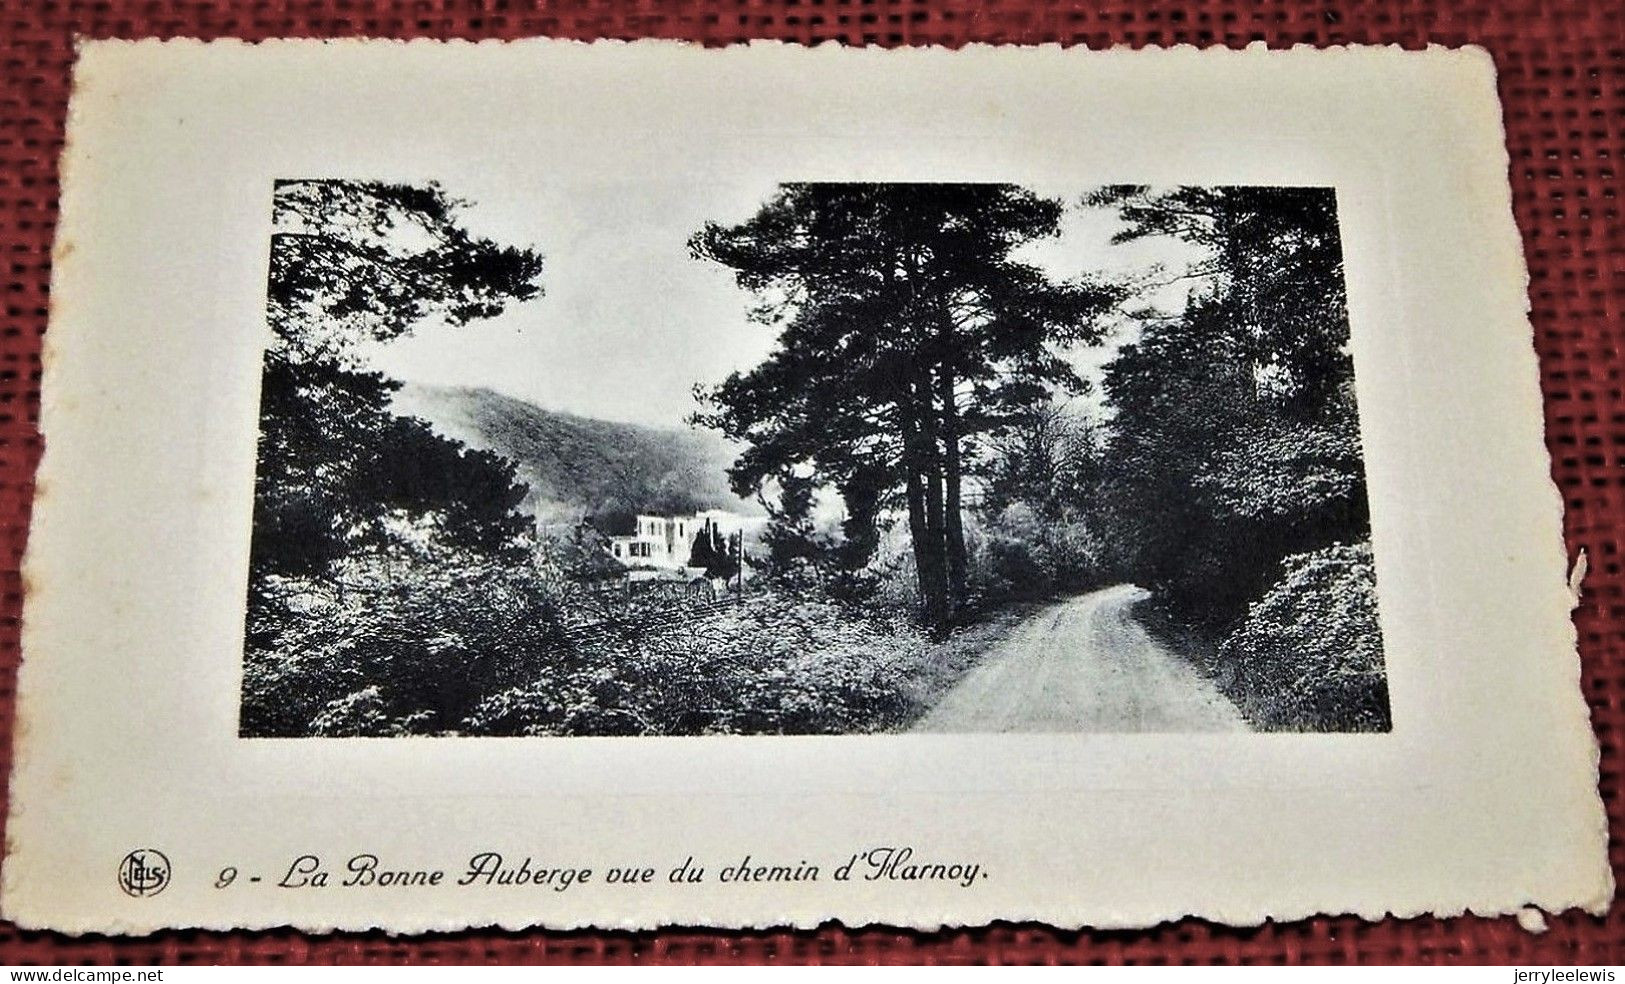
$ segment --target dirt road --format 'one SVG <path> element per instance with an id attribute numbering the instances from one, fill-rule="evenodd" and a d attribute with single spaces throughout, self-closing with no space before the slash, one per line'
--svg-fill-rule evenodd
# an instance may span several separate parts
<path id="1" fill-rule="evenodd" d="M 1160 646 L 1132 616 L 1130 607 L 1148 593 L 1134 585 L 1121 585 L 1068 599 L 1045 609 L 1017 628 L 993 650 L 914 727 L 917 732 L 1202 732 L 1247 730 L 1247 725 L 1232 703 L 1189 663 Z"/>

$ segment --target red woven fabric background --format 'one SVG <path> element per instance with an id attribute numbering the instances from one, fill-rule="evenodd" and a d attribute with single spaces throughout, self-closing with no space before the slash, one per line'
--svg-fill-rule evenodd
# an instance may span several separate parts
<path id="1" fill-rule="evenodd" d="M 1584 603 L 1577 612 L 1586 694 L 1602 746 L 1602 789 L 1612 823 L 1611 857 L 1616 872 L 1625 872 L 1622 756 L 1625 752 L 1625 581 L 1621 555 L 1625 501 L 1625 414 L 1620 347 L 1625 335 L 1625 231 L 1619 198 L 1625 157 L 1625 5 L 1616 1 L 1208 0 L 1181 3 L 1099 0 L 567 0 L 561 2 L 402 0 L 0 0 L 0 536 L 0 750 L 9 758 L 21 591 L 19 575 L 40 441 L 37 431 L 41 335 L 46 326 L 51 243 L 73 36 L 290 36 L 680 38 L 720 44 L 755 38 L 893 45 L 981 42 L 1156 45 L 1400 43 L 1486 46 L 1499 64 L 1516 213 L 1530 263 L 1532 315 L 1541 362 L 1552 473 L 1565 494 L 1567 543 L 1592 559 Z M 1158 963 L 1417 962 L 1625 963 L 1625 914 L 1617 908 L 1606 920 L 1566 913 L 1543 936 L 1528 935 L 1508 919 L 1389 920 L 1375 925 L 1343 917 L 1237 931 L 1190 920 L 1140 933 L 1072 933 L 1012 925 L 931 935 L 829 927 L 815 933 L 467 933 L 400 939 L 374 933 L 312 937 L 296 933 L 168 933 L 142 939 L 72 938 L 0 926 L 0 963 L 436 962 L 1153 962 Z"/>

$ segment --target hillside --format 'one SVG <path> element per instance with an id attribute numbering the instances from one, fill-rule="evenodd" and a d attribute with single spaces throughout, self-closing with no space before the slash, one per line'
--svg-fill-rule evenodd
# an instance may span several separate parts
<path id="1" fill-rule="evenodd" d="M 716 508 L 755 513 L 760 508 L 735 497 L 728 488 L 725 472 L 734 455 L 720 438 L 705 433 L 614 422 L 543 409 L 525 401 L 482 388 L 442 387 L 407 384 L 394 396 L 394 412 L 423 419 L 444 436 L 509 459 L 532 492 L 525 504 L 543 522 L 573 521 L 584 515 L 619 511 L 670 513 Z"/>

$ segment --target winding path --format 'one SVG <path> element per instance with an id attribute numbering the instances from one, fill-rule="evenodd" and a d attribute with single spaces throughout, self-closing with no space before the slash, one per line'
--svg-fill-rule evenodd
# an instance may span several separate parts
<path id="1" fill-rule="evenodd" d="M 1149 595 L 1142 587 L 1121 585 L 1066 599 L 1046 608 L 1012 631 L 913 728 L 925 732 L 1208 732 L 1249 730 L 1234 705 L 1199 670 L 1154 640 L 1132 615 L 1133 604 Z"/>

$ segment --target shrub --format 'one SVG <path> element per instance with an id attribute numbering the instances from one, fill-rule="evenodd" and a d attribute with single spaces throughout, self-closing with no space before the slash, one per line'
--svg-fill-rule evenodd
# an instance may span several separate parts
<path id="1" fill-rule="evenodd" d="M 1340 544 L 1286 558 L 1281 579 L 1251 606 L 1241 625 L 1220 645 L 1220 659 L 1234 668 L 1236 694 L 1254 722 L 1269 730 L 1324 731 L 1388 731 L 1391 727 L 1370 543 L 1350 545 Z"/>
<path id="2" fill-rule="evenodd" d="M 920 711 L 906 689 L 912 674 L 931 659 L 930 642 L 906 621 L 887 624 L 852 615 L 831 602 L 775 593 L 756 596 L 744 605 L 658 630 L 601 633 L 578 641 L 568 667 L 543 668 L 530 682 L 496 692 L 479 703 L 463 724 L 463 731 L 480 734 L 809 734 L 877 731 L 904 724 Z"/>
<path id="3" fill-rule="evenodd" d="M 529 565 L 504 563 L 478 553 L 438 546 L 420 551 L 397 548 L 388 553 L 352 554 L 324 579 L 266 579 L 254 598 L 250 613 L 250 639 L 263 640 L 245 653 L 241 731 L 257 737 L 340 736 L 437 733 L 456 730 L 471 710 L 489 694 L 536 677 L 565 653 L 552 598 L 537 571 Z"/>
<path id="4" fill-rule="evenodd" d="M 469 552 L 396 550 L 387 556 L 351 555 L 329 579 L 277 579 L 266 583 L 252 615 L 251 635 L 265 641 L 250 648 L 245 663 L 242 733 L 257 736 L 386 736 L 406 734 L 533 735 L 802 734 L 871 732 L 898 728 L 917 718 L 936 691 L 919 683 L 925 677 L 943 686 L 968 657 L 943 664 L 942 649 L 911 621 L 912 604 L 896 612 L 875 601 L 858 609 L 832 600 L 814 578 L 798 593 L 784 583 L 723 608 L 682 611 L 682 600 L 652 593 L 599 610 L 565 634 L 556 613 L 575 602 L 544 569 L 495 563 Z"/>
<path id="5" fill-rule="evenodd" d="M 1085 524 L 1074 519 L 1047 520 L 1029 504 L 1017 500 L 986 521 L 973 544 L 973 573 L 976 592 L 988 600 L 1043 597 L 1059 591 L 1074 590 L 1091 585 L 1097 577 L 1102 549 L 1098 538 Z"/>

